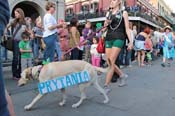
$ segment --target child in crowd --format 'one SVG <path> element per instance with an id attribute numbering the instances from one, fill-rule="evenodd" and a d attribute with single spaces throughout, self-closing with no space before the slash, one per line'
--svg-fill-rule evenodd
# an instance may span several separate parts
<path id="1" fill-rule="evenodd" d="M 96 49 L 98 44 L 99 39 L 97 38 L 99 37 L 93 37 L 93 45 L 92 43 L 90 51 L 91 55 L 91 61 L 93 66 L 101 67 L 100 66 L 101 56 L 102 55 L 98 53 Z"/>
<path id="2" fill-rule="evenodd" d="M 148 65 L 149 65 L 153 64 L 151 63 L 152 59 L 152 56 L 151 55 L 153 51 L 153 43 L 151 39 L 151 35 L 149 35 L 149 37 L 145 40 L 145 44 L 146 56 L 147 61 Z"/>
<path id="3" fill-rule="evenodd" d="M 37 64 L 39 57 L 39 50 L 40 48 L 44 49 L 42 45 L 41 47 L 40 44 L 43 34 L 43 31 L 41 17 L 40 16 L 36 19 L 35 24 L 36 24 L 34 28 L 32 29 L 33 33 L 32 48 L 34 59 L 35 63 Z"/>
<path id="4" fill-rule="evenodd" d="M 22 39 L 19 44 L 20 51 L 21 55 L 21 65 L 22 71 L 27 68 L 32 66 L 32 49 L 30 45 L 29 34 L 30 33 L 24 32 L 21 34 Z"/>
<path id="5" fill-rule="evenodd" d="M 86 39 L 85 52 L 85 61 L 90 62 L 90 58 L 89 60 L 90 56 L 90 47 L 92 43 L 92 39 L 94 35 L 93 36 L 93 32 L 91 28 L 91 22 L 89 21 L 87 21 L 85 25 L 85 27 L 82 32 L 83 38 Z"/>

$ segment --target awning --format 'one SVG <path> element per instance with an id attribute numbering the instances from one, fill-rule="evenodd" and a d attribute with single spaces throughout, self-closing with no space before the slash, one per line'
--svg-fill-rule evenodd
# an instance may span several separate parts
<path id="1" fill-rule="evenodd" d="M 92 0 L 91 3 L 98 3 L 100 1 L 98 0 Z"/>
<path id="2" fill-rule="evenodd" d="M 70 5 L 66 6 L 66 9 L 73 8 L 75 6 L 73 5 Z"/>
<path id="3" fill-rule="evenodd" d="M 89 5 L 90 3 L 88 0 L 87 2 L 83 2 L 82 5 L 84 6 L 85 5 Z"/>

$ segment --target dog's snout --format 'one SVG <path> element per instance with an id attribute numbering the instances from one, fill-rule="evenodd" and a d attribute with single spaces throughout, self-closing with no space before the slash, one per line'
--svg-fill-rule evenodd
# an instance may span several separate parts
<path id="1" fill-rule="evenodd" d="M 24 83 L 22 84 L 18 84 L 19 87 L 21 87 L 25 85 Z"/>
<path id="2" fill-rule="evenodd" d="M 18 82 L 18 86 L 21 87 L 25 85 L 26 84 L 26 80 L 25 80 L 21 78 Z"/>

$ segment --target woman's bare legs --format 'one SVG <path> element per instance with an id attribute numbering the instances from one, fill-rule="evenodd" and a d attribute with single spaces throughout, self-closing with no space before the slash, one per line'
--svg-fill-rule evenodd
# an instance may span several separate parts
<path id="1" fill-rule="evenodd" d="M 141 52 L 142 56 L 141 57 L 141 66 L 144 66 L 145 52 L 143 49 Z"/>
<path id="2" fill-rule="evenodd" d="M 137 57 L 139 68 L 141 65 L 141 52 L 139 50 L 137 53 Z"/>
<path id="3" fill-rule="evenodd" d="M 7 93 L 7 89 L 5 92 L 8 105 L 8 109 L 10 114 L 10 116 L 15 116 L 14 108 L 13 105 L 11 97 L 10 98 L 8 91 Z"/>
<path id="4" fill-rule="evenodd" d="M 110 59 L 112 67 L 111 68 L 107 74 L 106 76 L 106 80 L 105 85 L 109 86 L 108 85 L 110 84 L 112 77 L 112 76 L 115 70 L 117 74 L 122 75 L 118 73 L 122 72 L 114 68 L 116 67 L 115 62 L 115 61 L 119 54 L 121 49 L 119 48 L 114 47 L 112 48 L 107 48 L 106 51 L 106 55 L 108 59 Z"/>
<path id="5" fill-rule="evenodd" d="M 105 86 L 109 86 L 110 82 L 111 82 L 112 76 L 114 72 L 115 71 L 120 77 L 120 82 L 119 86 L 124 86 L 125 84 L 124 80 L 122 79 L 126 77 L 126 75 L 124 75 L 124 74 L 120 69 L 115 63 L 116 60 L 121 50 L 121 48 L 113 47 L 112 49 L 108 48 L 106 50 L 106 54 L 108 59 L 110 59 L 112 66 L 109 72 L 107 73 L 106 78 Z"/>

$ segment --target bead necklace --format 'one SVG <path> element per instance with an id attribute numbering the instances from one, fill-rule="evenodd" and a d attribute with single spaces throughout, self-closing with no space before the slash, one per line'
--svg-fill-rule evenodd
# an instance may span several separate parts
<path id="1" fill-rule="evenodd" d="M 113 28 L 110 23 L 110 28 L 113 32 L 114 31 L 120 26 L 122 19 L 122 15 L 121 11 L 120 11 L 116 13 L 116 18 L 118 18 L 120 15 L 120 20 L 117 26 Z M 119 13 L 119 16 L 118 15 Z"/>

